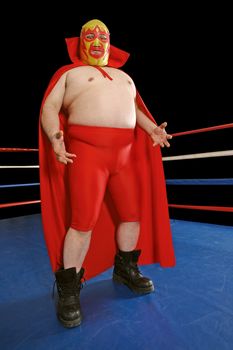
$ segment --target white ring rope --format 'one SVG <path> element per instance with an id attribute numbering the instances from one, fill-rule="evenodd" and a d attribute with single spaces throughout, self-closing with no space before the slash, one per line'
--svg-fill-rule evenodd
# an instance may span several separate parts
<path id="1" fill-rule="evenodd" d="M 183 160 L 188 159 L 208 158 L 215 157 L 229 156 L 232 156 L 233 154 L 233 150 L 229 150 L 229 151 L 208 152 L 203 153 L 191 154 L 174 156 L 164 157 L 161 159 L 164 161 Z"/>
<path id="2" fill-rule="evenodd" d="M 17 169 L 35 168 L 39 168 L 39 165 L 32 165 L 28 166 L 30 165 L 24 166 L 16 166 L 10 165 L 12 166 L 4 165 L 2 166 L 0 166 L 0 169 L 12 169 L 10 168 L 14 169 L 19 168 Z"/>

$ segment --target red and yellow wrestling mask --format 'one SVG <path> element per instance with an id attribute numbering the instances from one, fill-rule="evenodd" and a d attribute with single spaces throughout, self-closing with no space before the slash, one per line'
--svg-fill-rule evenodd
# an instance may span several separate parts
<path id="1" fill-rule="evenodd" d="M 97 66 L 107 66 L 108 62 L 110 47 L 110 34 L 108 29 L 106 25 L 102 22 L 96 19 L 89 21 L 83 25 L 80 35 L 80 57 L 83 62 L 90 65 Z"/>

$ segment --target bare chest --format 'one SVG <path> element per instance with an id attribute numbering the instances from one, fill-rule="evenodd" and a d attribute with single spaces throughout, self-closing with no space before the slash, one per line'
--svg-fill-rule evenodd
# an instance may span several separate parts
<path id="1" fill-rule="evenodd" d="M 100 71 L 93 67 L 79 67 L 70 71 L 67 76 L 66 85 L 66 90 L 64 98 L 64 105 L 69 105 L 75 100 L 85 98 L 91 99 L 99 96 L 105 96 L 105 98 L 110 98 L 117 95 L 120 99 L 124 96 L 134 97 L 135 93 L 135 88 L 134 84 L 132 80 L 128 75 L 123 72 L 113 68 L 105 67 L 104 70 L 107 74 L 107 76 L 102 74 Z"/>

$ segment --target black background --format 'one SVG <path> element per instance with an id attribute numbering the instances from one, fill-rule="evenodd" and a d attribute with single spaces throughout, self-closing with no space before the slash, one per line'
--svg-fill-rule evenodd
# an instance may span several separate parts
<path id="1" fill-rule="evenodd" d="M 149 6 L 144 2 L 139 5 L 129 5 L 131 10 L 125 11 L 123 3 L 91 3 L 83 4 L 72 1 L 67 1 L 62 4 L 47 2 L 46 4 L 34 2 L 29 6 L 14 5 L 2 14 L 5 18 L 7 24 L 2 28 L 2 106 L 0 136 L 0 147 L 38 147 L 38 115 L 43 94 L 52 75 L 57 69 L 70 62 L 64 41 L 66 37 L 79 36 L 81 26 L 87 21 L 94 18 L 102 20 L 109 28 L 111 35 L 111 43 L 131 53 L 130 58 L 124 69 L 133 79 L 139 91 L 157 123 L 168 121 L 167 131 L 171 133 L 233 122 L 232 89 L 233 76 L 232 31 L 231 10 L 225 6 L 213 5 L 204 8 L 202 4 L 184 5 L 157 4 Z M 178 162 L 168 162 L 164 164 L 166 178 L 205 178 L 232 177 L 232 156 L 207 160 Z M 232 129 L 215 132 L 174 138 L 170 149 L 162 150 L 164 156 L 180 154 L 232 149 L 233 137 Z M 192 187 L 181 190 L 180 186 L 168 186 L 169 203 L 175 203 L 232 206 L 232 186 L 223 191 L 223 187 L 205 188 Z M 24 171 L 1 172 L 1 183 L 38 182 L 38 175 L 33 170 L 30 180 Z M 7 155 L 1 154 L 1 164 L 38 164 L 37 155 Z M 191 211 L 178 211 L 172 210 L 171 215 L 191 219 L 199 215 L 196 219 L 213 220 L 217 215 L 212 213 L 198 214 Z M 1 202 L 17 200 L 15 192 L 1 193 Z M 39 194 L 36 190 L 30 188 L 30 195 L 25 192 L 19 194 L 21 199 L 38 198 Z M 223 214 L 220 221 L 224 223 L 230 223 L 229 214 Z M 5 216 L 11 212 L 5 210 Z M 193 196 L 198 192 L 199 196 Z"/>

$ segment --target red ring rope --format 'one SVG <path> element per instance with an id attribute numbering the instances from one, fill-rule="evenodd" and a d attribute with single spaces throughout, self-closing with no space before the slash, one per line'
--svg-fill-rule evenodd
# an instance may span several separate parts
<path id="1" fill-rule="evenodd" d="M 215 211 L 226 212 L 233 212 L 233 207 L 229 207 L 213 206 L 203 206 L 187 205 L 169 204 L 168 206 L 172 208 L 190 209 L 201 210 Z M 42 201 L 38 200 L 34 200 L 36 201 L 30 201 L 20 202 L 10 203 L 0 204 L 0 208 L 4 208 L 8 207 L 17 206 L 23 205 L 40 203 Z"/>
<path id="2" fill-rule="evenodd" d="M 172 134 L 173 137 L 197 133 L 212 131 L 217 130 L 229 128 L 231 128 L 233 127 L 233 123 L 228 123 L 230 124 L 225 124 L 216 126 L 199 129 L 175 133 Z M 31 152 L 38 151 L 38 149 L 17 148 L 0 148 L 0 152 Z"/>
<path id="3" fill-rule="evenodd" d="M 38 151 L 38 149 L 34 149 L 20 148 L 0 148 L 0 152 L 31 152 Z"/>
<path id="4" fill-rule="evenodd" d="M 229 128 L 231 128 L 233 127 L 233 123 L 228 123 L 230 124 L 226 124 L 210 127 L 204 128 L 192 130 L 191 131 L 187 131 L 175 133 L 172 134 L 173 138 L 175 136 L 181 136 L 191 134 L 205 132 L 217 130 Z"/>
<path id="5" fill-rule="evenodd" d="M 40 203 L 42 201 L 38 200 L 33 200 L 35 201 L 28 201 L 20 202 L 16 202 L 10 203 L 0 204 L 0 208 L 5 208 L 10 207 L 23 205 L 32 204 Z"/>
<path id="6" fill-rule="evenodd" d="M 233 207 L 229 207 L 211 206 L 205 206 L 187 205 L 169 204 L 168 206 L 172 208 L 188 209 L 201 210 L 214 211 L 229 212 L 233 212 Z"/>

